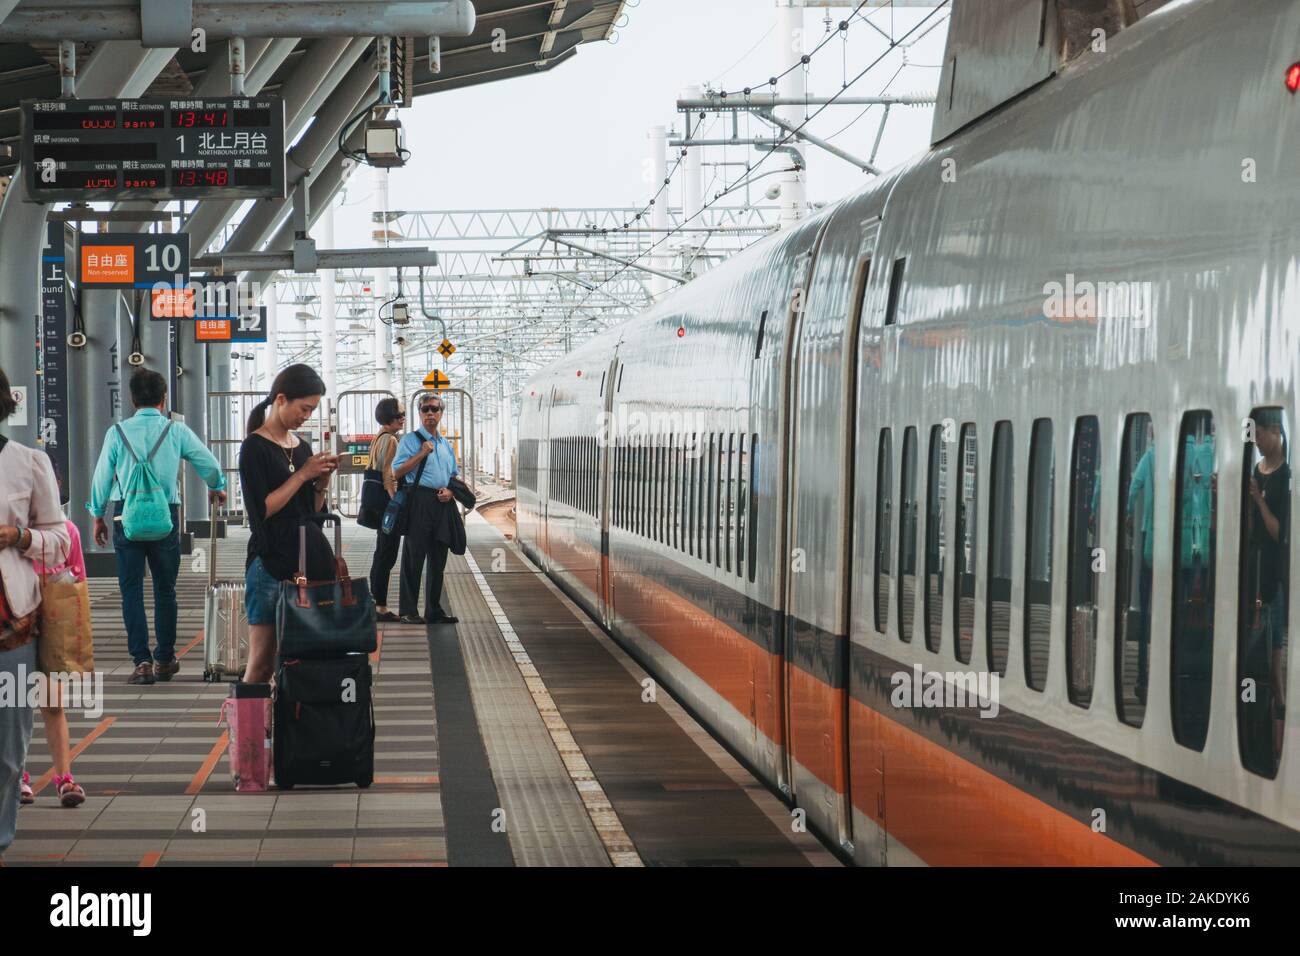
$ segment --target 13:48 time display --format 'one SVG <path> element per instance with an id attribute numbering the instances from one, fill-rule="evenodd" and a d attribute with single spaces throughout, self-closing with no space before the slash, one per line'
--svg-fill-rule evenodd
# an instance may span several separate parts
<path id="1" fill-rule="evenodd" d="M 173 188 L 179 188 L 224 187 L 230 185 L 230 174 L 228 169 L 224 168 L 214 169 L 182 169 L 173 171 Z"/>

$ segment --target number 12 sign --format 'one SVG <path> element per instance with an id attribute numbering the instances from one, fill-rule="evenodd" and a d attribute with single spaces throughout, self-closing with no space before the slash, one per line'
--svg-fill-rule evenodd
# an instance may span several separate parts
<path id="1" fill-rule="evenodd" d="M 82 234 L 77 262 L 77 282 L 84 288 L 125 289 L 181 288 L 189 281 L 189 235 L 184 233 L 163 235 L 131 233 Z"/>

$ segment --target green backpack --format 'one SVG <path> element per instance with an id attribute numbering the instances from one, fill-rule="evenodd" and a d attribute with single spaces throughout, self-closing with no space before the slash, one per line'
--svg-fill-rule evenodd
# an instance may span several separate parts
<path id="1" fill-rule="evenodd" d="M 141 461 L 119 425 L 115 425 L 122 442 L 132 457 L 134 463 L 123 492 L 123 531 L 128 540 L 147 542 L 163 540 L 173 532 L 173 526 L 168 493 L 158 479 L 151 465 L 153 457 L 167 436 L 173 423 L 169 421 L 146 459 Z"/>

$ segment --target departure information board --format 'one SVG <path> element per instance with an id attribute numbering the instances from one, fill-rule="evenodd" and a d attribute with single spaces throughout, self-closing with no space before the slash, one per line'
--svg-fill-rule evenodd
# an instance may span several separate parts
<path id="1" fill-rule="evenodd" d="M 22 170 L 28 199 L 35 202 L 76 201 L 285 198 L 284 105 L 278 97 L 263 98 L 30 100 L 22 102 Z"/>

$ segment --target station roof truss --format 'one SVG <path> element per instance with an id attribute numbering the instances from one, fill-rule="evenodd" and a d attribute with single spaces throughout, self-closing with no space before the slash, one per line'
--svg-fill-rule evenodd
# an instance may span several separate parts
<path id="1" fill-rule="evenodd" d="M 638 265 L 654 262 L 685 282 L 776 230 L 779 210 L 776 206 L 709 207 L 652 255 L 649 248 L 664 235 L 633 225 L 637 209 L 613 207 L 374 212 L 374 241 L 398 248 L 409 242 L 438 249 L 439 266 L 424 272 L 423 282 L 415 270 L 403 270 L 401 288 L 411 306 L 412 324 L 404 330 L 408 385 L 417 366 L 439 367 L 472 390 L 491 414 L 498 396 L 511 396 L 525 377 L 558 360 L 592 336 L 637 315 L 654 304 L 647 275 Z M 339 270 L 335 286 L 340 384 L 364 380 L 370 367 L 365 359 L 378 303 L 378 276 L 372 271 Z M 321 293 L 318 275 L 284 275 L 277 284 L 279 361 L 319 362 Z M 456 344 L 457 353 L 446 361 L 435 352 L 445 334 Z M 669 229 L 682 228 L 680 209 L 669 209 Z M 355 355 L 363 367 L 345 370 L 345 355 Z"/>

